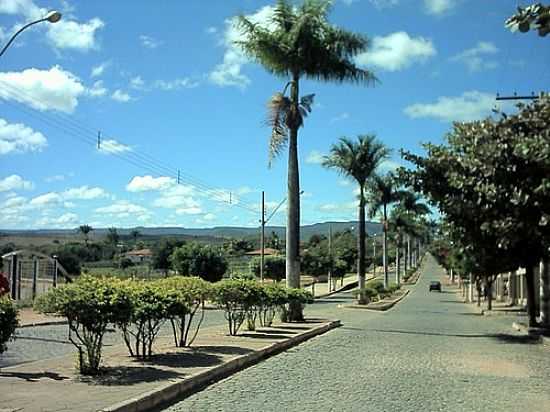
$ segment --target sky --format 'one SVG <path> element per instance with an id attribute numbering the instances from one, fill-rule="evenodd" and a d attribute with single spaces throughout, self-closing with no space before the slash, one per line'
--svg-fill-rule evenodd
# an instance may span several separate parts
<path id="1" fill-rule="evenodd" d="M 282 90 L 287 80 L 273 76 L 242 54 L 234 42 L 243 36 L 234 25 L 234 16 L 245 15 L 259 24 L 268 24 L 274 1 L 176 0 L 153 2 L 143 0 L 95 1 L 57 0 L 0 0 L 0 44 L 4 45 L 23 24 L 43 17 L 50 10 L 59 10 L 64 15 L 59 23 L 39 23 L 21 33 L 0 60 L 0 229 L 74 228 L 86 223 L 94 227 L 177 226 L 187 227 L 258 226 L 261 191 L 265 191 L 268 217 L 286 196 L 287 157 L 285 152 L 268 168 L 269 128 L 265 125 L 267 100 Z M 453 121 L 471 121 L 489 116 L 497 103 L 494 95 L 527 94 L 548 90 L 550 51 L 548 40 L 534 33 L 512 33 L 504 28 L 504 20 L 516 11 L 517 0 L 336 0 L 329 19 L 334 24 L 369 37 L 370 48 L 356 57 L 356 64 L 373 72 L 380 81 L 373 87 L 353 84 L 330 84 L 306 80 L 301 83 L 302 94 L 315 93 L 315 105 L 299 134 L 302 224 L 356 219 L 356 186 L 333 171 L 321 168 L 321 160 L 339 138 L 372 133 L 394 151 L 378 172 L 384 173 L 404 164 L 398 150 L 403 149 L 422 154 L 422 142 L 442 143 Z M 268 224 L 285 225 L 284 201 Z M 510 106 L 498 106 L 503 110 L 515 110 Z"/>

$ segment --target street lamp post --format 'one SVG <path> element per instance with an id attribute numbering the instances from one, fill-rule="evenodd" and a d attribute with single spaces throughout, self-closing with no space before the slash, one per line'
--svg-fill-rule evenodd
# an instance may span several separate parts
<path id="1" fill-rule="evenodd" d="M 57 23 L 61 19 L 62 15 L 59 11 L 50 11 L 46 16 L 38 20 L 29 23 L 20 28 L 10 39 L 0 52 L 0 57 L 2 56 L 17 36 L 23 31 L 33 25 L 46 21 L 52 23 Z"/>

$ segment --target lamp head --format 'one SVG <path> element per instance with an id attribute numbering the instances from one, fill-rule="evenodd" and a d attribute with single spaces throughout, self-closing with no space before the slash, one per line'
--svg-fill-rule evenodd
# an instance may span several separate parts
<path id="1" fill-rule="evenodd" d="M 62 15 L 59 11 L 51 11 L 43 18 L 46 20 L 51 23 L 56 23 L 61 19 Z"/>

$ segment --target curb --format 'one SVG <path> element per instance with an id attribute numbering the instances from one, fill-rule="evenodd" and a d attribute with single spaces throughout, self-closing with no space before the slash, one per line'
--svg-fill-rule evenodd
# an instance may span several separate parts
<path id="1" fill-rule="evenodd" d="M 357 309 L 374 311 L 379 312 L 386 311 L 390 309 L 398 303 L 408 295 L 411 289 L 407 289 L 404 294 L 397 299 L 388 302 L 384 302 L 377 307 L 368 307 L 368 305 L 343 305 L 338 307 L 346 309 Z"/>
<path id="2" fill-rule="evenodd" d="M 357 287 L 358 283 L 358 281 L 354 281 L 334 291 L 321 295 L 314 297 L 314 299 L 320 299 L 325 298 L 344 291 Z"/>
<path id="3" fill-rule="evenodd" d="M 546 346 L 550 346 L 550 337 L 542 335 L 540 328 L 533 328 L 529 327 L 525 324 L 518 322 L 512 322 L 512 328 L 519 332 L 523 332 L 527 335 L 537 339 L 539 343 Z"/>
<path id="4" fill-rule="evenodd" d="M 327 332 L 337 327 L 341 326 L 341 322 L 338 320 L 326 323 L 297 336 L 294 336 L 284 341 L 275 343 L 269 346 L 249 354 L 238 357 L 211 369 L 197 374 L 176 382 L 172 382 L 159 387 L 151 391 L 144 393 L 137 397 L 120 402 L 103 409 L 99 412 L 138 412 L 147 411 L 168 404 L 185 396 L 198 391 L 226 377 L 256 364 L 262 360 L 277 354 L 297 345 L 311 338 Z"/>
<path id="5" fill-rule="evenodd" d="M 61 320 L 57 321 L 39 322 L 33 323 L 29 323 L 18 326 L 18 329 L 25 328 L 41 326 L 63 325 L 65 325 L 69 323 L 65 320 Z"/>

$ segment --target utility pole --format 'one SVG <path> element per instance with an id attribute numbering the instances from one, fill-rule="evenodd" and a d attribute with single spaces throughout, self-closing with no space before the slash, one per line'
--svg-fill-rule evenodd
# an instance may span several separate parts
<path id="1" fill-rule="evenodd" d="M 328 292 L 332 292 L 332 270 L 333 266 L 332 245 L 332 227 L 330 223 L 329 225 L 328 248 L 330 265 L 329 264 L 328 279 Z"/>
<path id="2" fill-rule="evenodd" d="M 261 216 L 261 237 L 260 241 L 261 245 L 260 250 L 261 248 L 260 255 L 260 279 L 263 284 L 264 280 L 264 258 L 265 236 L 265 193 L 266 192 L 262 191 L 262 195 Z"/>
<path id="3" fill-rule="evenodd" d="M 376 234 L 374 234 L 373 237 L 373 278 L 376 278 Z"/>

